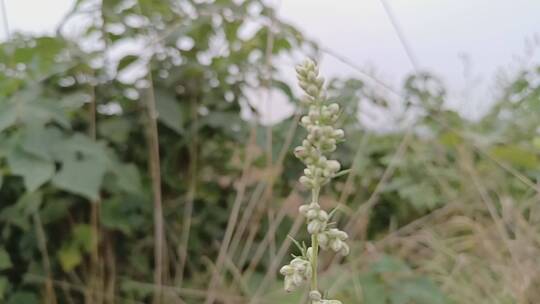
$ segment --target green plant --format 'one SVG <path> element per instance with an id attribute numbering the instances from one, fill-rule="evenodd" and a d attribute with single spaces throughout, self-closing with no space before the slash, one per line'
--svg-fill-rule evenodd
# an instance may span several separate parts
<path id="1" fill-rule="evenodd" d="M 297 67 L 297 75 L 300 86 L 306 94 L 302 100 L 302 104 L 310 108 L 308 114 L 301 119 L 300 123 L 308 132 L 307 138 L 302 141 L 302 145 L 295 148 L 294 153 L 307 167 L 304 171 L 304 175 L 300 177 L 300 182 L 312 191 L 311 203 L 303 205 L 299 208 L 300 213 L 307 218 L 307 229 L 311 237 L 311 247 L 298 246 L 302 252 L 301 256 L 294 257 L 290 264 L 282 267 L 280 273 L 285 276 L 285 290 L 291 291 L 297 288 L 306 280 L 311 279 L 309 298 L 312 304 L 337 304 L 342 302 L 335 300 L 326 300 L 322 298 L 317 279 L 319 246 L 322 249 L 330 249 L 345 256 L 349 254 L 349 246 L 344 242 L 348 238 L 347 233 L 336 228 L 331 228 L 332 224 L 329 220 L 333 212 L 329 214 L 319 206 L 319 195 L 322 186 L 326 184 L 333 178 L 341 174 L 340 170 L 341 166 L 337 160 L 331 160 L 327 158 L 328 154 L 336 150 L 336 144 L 344 139 L 344 130 L 335 128 L 340 112 L 338 103 L 327 104 L 327 99 L 324 87 L 324 79 L 318 76 L 319 73 L 317 63 L 307 59 L 303 64 Z"/>

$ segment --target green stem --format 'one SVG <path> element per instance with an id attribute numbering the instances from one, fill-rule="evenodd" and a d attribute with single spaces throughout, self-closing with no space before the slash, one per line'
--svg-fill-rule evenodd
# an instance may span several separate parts
<path id="1" fill-rule="evenodd" d="M 312 269 L 311 290 L 318 290 L 317 274 L 318 264 L 318 236 L 314 233 L 311 237 L 313 251 L 312 254 L 312 258 L 311 263 Z"/>
<path id="2" fill-rule="evenodd" d="M 319 247 L 318 240 L 318 235 L 314 233 L 311 237 L 312 254 L 311 263 L 312 269 L 311 286 L 311 290 L 318 290 L 317 271 L 318 273 L 318 251 Z M 318 203 L 320 188 L 320 186 L 318 186 L 313 188 L 312 193 L 312 202 Z"/>

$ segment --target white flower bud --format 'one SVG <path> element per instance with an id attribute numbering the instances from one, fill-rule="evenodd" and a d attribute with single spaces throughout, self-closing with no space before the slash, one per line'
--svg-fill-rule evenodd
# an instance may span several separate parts
<path id="1" fill-rule="evenodd" d="M 318 213 L 317 210 L 311 209 L 306 213 L 306 218 L 309 218 L 307 219 L 312 220 L 318 217 Z"/>
<path id="2" fill-rule="evenodd" d="M 305 147 L 301 146 L 299 146 L 294 149 L 294 154 L 297 158 L 302 159 L 308 156 L 308 154 Z"/>
<path id="3" fill-rule="evenodd" d="M 309 260 L 311 260 L 313 255 L 313 249 L 314 248 L 310 247 L 307 250 L 306 255 Z"/>
<path id="4" fill-rule="evenodd" d="M 283 275 L 292 275 L 295 271 L 295 269 L 289 265 L 286 265 L 282 267 L 281 266 L 280 273 Z"/>
<path id="5" fill-rule="evenodd" d="M 307 69 L 305 70 L 312 70 L 314 69 L 316 65 L 315 65 L 314 61 L 309 58 L 307 59 L 303 62 L 303 66 Z"/>
<path id="6" fill-rule="evenodd" d="M 322 296 L 320 292 L 316 290 L 313 290 L 309 292 L 309 299 L 313 301 L 320 301 L 322 298 Z"/>
<path id="7" fill-rule="evenodd" d="M 320 221 L 325 222 L 327 221 L 329 217 L 327 213 L 323 210 L 319 210 L 316 216 L 317 216 Z"/>
<path id="8" fill-rule="evenodd" d="M 316 107 L 312 106 L 309 111 L 308 114 L 308 115 L 312 122 L 313 122 L 317 121 L 320 117 L 320 112 Z"/>
<path id="9" fill-rule="evenodd" d="M 335 173 L 339 171 L 341 167 L 340 163 L 336 160 L 330 160 L 326 162 L 326 168 L 332 172 Z"/>
<path id="10" fill-rule="evenodd" d="M 313 186 L 313 183 L 311 179 L 306 176 L 301 176 L 299 180 L 301 184 L 307 187 L 308 187 L 308 188 Z"/>
<path id="11" fill-rule="evenodd" d="M 326 233 L 320 233 L 319 235 L 318 233 L 319 246 L 320 244 L 321 248 L 325 249 L 327 248 L 329 239 Z"/>
<path id="12" fill-rule="evenodd" d="M 305 91 L 306 91 L 306 93 L 313 97 L 317 97 L 319 92 L 319 90 L 317 86 L 313 85 L 309 85 Z"/>
<path id="13" fill-rule="evenodd" d="M 312 104 L 314 102 L 313 98 L 307 95 L 300 98 L 300 104 L 304 106 L 308 106 Z"/>
<path id="14" fill-rule="evenodd" d="M 328 138 L 325 140 L 325 144 L 331 146 L 336 144 L 336 140 L 333 138 Z"/>
<path id="15" fill-rule="evenodd" d="M 336 147 L 336 144 L 334 143 L 329 142 L 325 142 L 321 144 L 321 150 L 325 151 L 326 152 L 330 152 L 335 151 Z"/>
<path id="16" fill-rule="evenodd" d="M 330 177 L 331 176 L 331 172 L 329 170 L 325 169 L 326 170 L 322 170 L 322 176 L 326 178 Z"/>
<path id="17" fill-rule="evenodd" d="M 334 130 L 332 135 L 337 139 L 343 139 L 345 134 L 344 135 L 344 131 L 341 129 L 336 129 L 338 130 Z"/>
<path id="18" fill-rule="evenodd" d="M 291 292 L 295 290 L 296 287 L 293 281 L 291 276 L 286 276 L 284 280 L 284 287 L 287 292 Z"/>
<path id="19" fill-rule="evenodd" d="M 320 127 L 316 126 L 312 126 L 310 129 L 310 134 L 314 136 L 315 138 L 319 138 L 322 134 L 322 129 Z"/>
<path id="20" fill-rule="evenodd" d="M 309 234 L 314 234 L 318 233 L 322 230 L 323 226 L 323 225 L 320 221 L 316 220 L 309 221 L 307 229 Z"/>
<path id="21" fill-rule="evenodd" d="M 323 300 L 319 303 L 322 304 L 342 304 L 342 302 L 338 300 Z"/>
<path id="22" fill-rule="evenodd" d="M 299 286 L 301 285 L 304 279 L 303 276 L 298 273 L 296 273 L 291 276 L 291 277 L 294 284 L 294 285 Z"/>
<path id="23" fill-rule="evenodd" d="M 340 108 L 338 104 L 336 103 L 332 103 L 327 107 L 329 111 L 333 114 L 337 114 L 338 113 Z"/>
<path id="24" fill-rule="evenodd" d="M 314 163 L 314 158 L 312 157 L 308 157 L 303 160 L 303 161 L 306 165 L 310 165 Z"/>
<path id="25" fill-rule="evenodd" d="M 311 264 L 307 264 L 309 265 L 305 268 L 304 275 L 306 279 L 310 279 L 312 275 L 312 269 Z"/>
<path id="26" fill-rule="evenodd" d="M 340 250 L 342 246 L 342 241 L 341 241 L 338 239 L 332 239 L 329 243 L 330 248 L 335 252 L 341 251 Z"/>
<path id="27" fill-rule="evenodd" d="M 296 71 L 299 76 L 305 77 L 307 71 L 306 66 L 302 64 L 303 65 L 297 65 L 295 68 Z"/>
<path id="28" fill-rule="evenodd" d="M 344 241 L 348 239 L 348 234 L 346 232 L 338 230 L 337 234 L 336 232 L 336 237 L 341 240 Z"/>
<path id="29" fill-rule="evenodd" d="M 331 126 L 324 126 L 322 127 L 321 128 L 321 132 L 322 132 L 324 136 L 332 136 L 334 132 L 334 128 Z"/>
<path id="30" fill-rule="evenodd" d="M 285 290 L 289 292 L 292 291 L 301 285 L 303 282 L 311 277 L 311 265 L 309 261 L 301 257 L 296 257 L 288 265 L 284 266 L 280 269 L 280 273 L 285 276 Z"/>
<path id="31" fill-rule="evenodd" d="M 317 76 L 313 70 L 307 73 L 306 77 L 308 81 L 313 83 L 314 82 L 317 80 Z"/>
<path id="32" fill-rule="evenodd" d="M 303 116 L 300 123 L 306 128 L 309 128 L 307 127 L 311 126 L 312 122 L 310 118 L 308 117 L 310 116 Z"/>
<path id="33" fill-rule="evenodd" d="M 310 86 L 310 84 L 304 80 L 303 79 L 299 81 L 299 85 L 304 91 L 308 91 L 307 90 Z"/>
<path id="34" fill-rule="evenodd" d="M 315 82 L 320 90 L 321 88 L 322 90 L 323 85 L 325 80 L 324 77 L 320 77 L 316 79 Z"/>
<path id="35" fill-rule="evenodd" d="M 340 253 L 342 256 L 346 256 L 350 253 L 350 249 L 348 245 L 345 243 L 344 242 L 341 248 Z"/>

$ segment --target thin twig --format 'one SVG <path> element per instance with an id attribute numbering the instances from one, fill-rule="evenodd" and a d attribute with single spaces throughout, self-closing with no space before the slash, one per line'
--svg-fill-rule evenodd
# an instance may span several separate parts
<path id="1" fill-rule="evenodd" d="M 164 222 L 162 202 L 161 177 L 159 147 L 159 137 L 157 125 L 157 116 L 153 86 L 152 71 L 149 64 L 148 79 L 150 84 L 146 95 L 146 102 L 148 117 L 148 147 L 152 185 L 154 209 L 154 282 L 157 287 L 155 291 L 153 302 L 155 304 L 161 304 L 163 295 L 160 287 L 163 283 L 164 263 L 164 249 L 165 247 Z"/>
<path id="2" fill-rule="evenodd" d="M 268 286 L 268 285 L 273 278 L 275 278 L 276 273 L 283 259 L 287 253 L 292 242 L 291 238 L 286 238 L 283 242 L 275 258 L 272 262 L 259 286 L 250 300 L 249 304 L 255 304 L 261 302 L 260 296 Z M 296 217 L 295 221 L 293 225 L 289 231 L 288 235 L 292 237 L 296 236 L 304 221 L 303 217 Z"/>
<path id="3" fill-rule="evenodd" d="M 402 29 L 398 22 L 398 21 L 392 10 L 391 6 L 384 0 L 379 0 L 381 3 L 401 43 L 407 56 L 411 63 L 415 71 L 418 72 L 419 68 L 418 61 L 413 51 L 411 46 L 408 42 Z"/>
<path id="4" fill-rule="evenodd" d="M 213 304 L 216 298 L 215 290 L 219 282 L 221 275 L 221 269 L 225 260 L 227 253 L 236 224 L 244 196 L 248 179 L 248 170 L 252 161 L 252 152 L 250 148 L 251 144 L 255 141 L 256 128 L 254 124 L 251 130 L 250 139 L 246 145 L 245 152 L 245 158 L 242 171 L 242 175 L 238 187 L 238 189 L 231 213 L 228 220 L 227 226 L 223 240 L 221 244 L 216 263 L 216 267 L 212 273 L 212 277 L 208 286 L 208 293 L 205 302 L 207 304 Z"/>
<path id="5" fill-rule="evenodd" d="M 352 216 L 351 216 L 349 221 L 345 227 L 345 231 L 349 233 L 349 238 L 354 239 L 359 230 L 355 227 L 358 223 L 359 219 L 365 219 L 370 210 L 377 204 L 379 196 L 389 180 L 392 176 L 399 161 L 403 156 L 412 137 L 412 126 L 406 132 L 388 166 L 385 170 L 381 178 L 377 184 L 373 192 L 365 204 L 360 205 Z"/>
<path id="6" fill-rule="evenodd" d="M 46 294 L 45 299 L 45 303 L 50 304 L 56 304 L 57 302 L 56 295 L 53 287 L 52 278 L 52 273 L 50 261 L 47 248 L 47 241 L 44 228 L 40 218 L 39 211 L 35 211 L 33 215 L 33 219 L 36 232 L 36 237 L 38 242 L 38 246 L 43 260 L 42 260 L 45 272 L 47 276 L 45 283 L 45 288 Z"/>

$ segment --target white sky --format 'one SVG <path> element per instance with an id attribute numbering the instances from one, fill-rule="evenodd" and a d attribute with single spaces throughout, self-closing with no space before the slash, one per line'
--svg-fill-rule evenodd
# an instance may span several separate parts
<path id="1" fill-rule="evenodd" d="M 534 41 L 535 34 L 540 41 L 540 0 L 386 0 L 391 7 L 422 69 L 426 69 L 441 77 L 449 89 L 454 104 L 473 116 L 494 97 L 492 87 L 497 72 L 511 66 L 515 70 L 519 58 L 525 58 L 526 40 Z M 412 72 L 412 66 L 384 10 L 380 0 L 281 0 L 278 8 L 281 17 L 297 26 L 324 46 L 332 49 L 359 65 L 375 71 L 381 78 L 398 88 L 406 74 Z M 52 33 L 60 20 L 71 7 L 73 0 L 4 0 L 7 8 L 8 21 L 11 31 L 21 31 L 35 33 Z M 322 67 L 323 72 L 328 76 L 357 75 L 351 68 L 325 55 Z M 473 93 L 464 97 L 464 88 L 480 80 Z M 464 77 L 464 54 L 470 64 L 470 76 Z M 2 29 L 0 39 L 5 39 L 6 35 Z"/>

